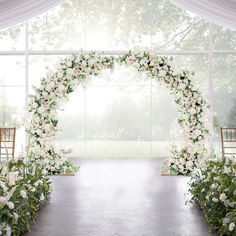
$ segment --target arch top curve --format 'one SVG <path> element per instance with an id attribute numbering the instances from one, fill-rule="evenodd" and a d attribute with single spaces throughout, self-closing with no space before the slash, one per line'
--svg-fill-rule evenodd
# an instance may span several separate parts
<path id="1" fill-rule="evenodd" d="M 208 123 L 206 118 L 208 107 L 207 103 L 202 96 L 200 91 L 193 84 L 191 79 L 192 75 L 190 71 L 184 70 L 178 71 L 173 67 L 172 58 L 170 57 L 157 56 L 149 52 L 134 52 L 130 51 L 122 56 L 106 56 L 93 52 L 86 54 L 72 55 L 60 61 L 55 72 L 46 76 L 41 79 L 40 87 L 35 88 L 35 93 L 31 98 L 29 105 L 29 111 L 31 114 L 31 123 L 28 132 L 31 140 L 30 151 L 30 156 L 31 160 L 36 162 L 44 168 L 51 174 L 70 172 L 74 171 L 74 166 L 59 151 L 54 148 L 53 141 L 53 137 L 58 130 L 57 110 L 61 103 L 68 98 L 68 95 L 73 92 L 78 85 L 86 83 L 87 80 L 93 76 L 98 76 L 101 71 L 105 69 L 113 69 L 115 64 L 131 66 L 141 73 L 145 73 L 151 79 L 153 79 L 166 86 L 174 97 L 175 101 L 179 107 L 179 117 L 178 121 L 183 131 L 184 139 L 184 145 L 180 150 L 176 149 L 172 150 L 173 156 L 164 162 L 164 168 L 169 170 L 172 174 L 180 174 L 189 175 L 196 168 L 203 164 L 205 154 L 208 131 L 207 127 Z"/>

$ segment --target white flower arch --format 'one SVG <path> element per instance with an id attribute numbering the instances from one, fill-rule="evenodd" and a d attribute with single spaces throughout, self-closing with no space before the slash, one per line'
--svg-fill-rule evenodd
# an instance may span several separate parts
<path id="1" fill-rule="evenodd" d="M 73 171 L 73 165 L 60 153 L 54 147 L 52 138 L 58 130 L 57 125 L 58 121 L 56 117 L 58 107 L 79 84 L 85 82 L 89 77 L 98 75 L 101 70 L 113 68 L 115 62 L 121 64 L 125 64 L 133 67 L 140 72 L 145 73 L 151 78 L 166 86 L 174 96 L 176 102 L 180 108 L 178 121 L 183 130 L 185 145 L 179 150 L 172 150 L 173 157 L 165 161 L 165 167 L 175 174 L 190 174 L 202 159 L 204 154 L 206 137 L 208 133 L 207 124 L 204 117 L 207 113 L 208 106 L 198 89 L 193 86 L 191 79 L 192 74 L 188 71 L 177 71 L 173 69 L 171 59 L 166 57 L 156 56 L 148 52 L 142 52 L 136 53 L 130 52 L 122 56 L 117 57 L 100 55 L 94 52 L 87 54 L 73 55 L 65 59 L 60 62 L 56 72 L 41 79 L 41 86 L 35 89 L 35 93 L 29 106 L 29 110 L 32 114 L 30 127 L 28 130 L 31 142 L 30 149 L 30 158 L 40 164 L 47 169 L 50 174 Z"/>

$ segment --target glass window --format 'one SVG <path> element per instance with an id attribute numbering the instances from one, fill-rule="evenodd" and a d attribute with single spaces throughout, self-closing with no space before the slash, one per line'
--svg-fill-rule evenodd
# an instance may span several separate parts
<path id="1" fill-rule="evenodd" d="M 152 50 L 208 50 L 209 26 L 208 22 L 187 11 L 182 10 L 167 0 L 157 1 L 152 0 L 151 3 L 151 10 L 150 10 L 152 17 L 151 23 L 152 46 Z M 143 20 L 146 24 L 150 24 L 149 22 Z M 142 5 L 147 5 L 144 1 Z M 139 23 L 142 24 L 142 22 Z"/>
<path id="2" fill-rule="evenodd" d="M 150 23 L 150 11 L 151 7 L 149 3 L 137 1 L 122 1 L 99 0 L 95 1 L 91 1 L 87 5 L 86 12 L 87 10 L 86 19 L 86 48 L 89 50 L 117 50 L 140 49 L 150 49 L 151 38 L 150 33 L 151 26 Z"/>
<path id="3" fill-rule="evenodd" d="M 25 48 L 25 24 L 20 24 L 15 26 L 14 26 L 4 30 L 0 31 L 0 51 L 15 51 L 24 50 Z"/>
<path id="4" fill-rule="evenodd" d="M 236 66 L 236 55 L 215 55 L 214 58 L 214 117 L 214 128 L 215 132 L 214 137 L 216 144 L 216 148 L 219 152 L 221 150 L 220 143 L 220 127 L 236 127 L 236 94 L 235 90 L 236 86 L 236 74 L 235 70 Z"/>
<path id="5" fill-rule="evenodd" d="M 213 46 L 215 50 L 236 50 L 236 30 L 231 30 L 231 29 L 215 25 L 213 27 Z"/>
<path id="6" fill-rule="evenodd" d="M 23 56 L 14 56 L 8 55 L 10 56 L 0 56 L 1 71 L 0 76 L 0 85 L 5 85 L 3 86 L 12 85 L 25 85 L 25 57 Z"/>
<path id="7" fill-rule="evenodd" d="M 29 46 L 31 50 L 80 50 L 85 48 L 85 13 L 82 6 L 81 2 L 75 1 L 67 1 L 67 2 L 54 8 L 51 10 L 39 16 L 32 19 L 29 23 Z"/>
<path id="8" fill-rule="evenodd" d="M 29 85 L 32 86 L 39 86 L 41 78 L 42 78 L 47 75 L 48 72 L 53 72 L 56 70 L 57 66 L 61 59 L 65 58 L 67 56 L 57 55 L 33 55 L 29 56 Z"/>
<path id="9" fill-rule="evenodd" d="M 90 158 L 143 158 L 151 156 L 150 142 L 151 138 L 150 113 L 150 87 L 134 86 L 127 86 L 122 88 L 116 87 L 88 87 L 87 92 L 86 106 L 87 114 L 87 143 L 86 156 Z"/>
<path id="10" fill-rule="evenodd" d="M 5 87 L 7 86 L 1 87 L 0 85 L 0 127 L 17 127 L 16 134 L 16 148 L 15 155 L 17 156 L 22 150 L 25 144 L 25 130 L 24 126 L 25 120 L 25 108 L 24 110 L 25 104 L 25 88 L 21 87 Z"/>
<path id="11" fill-rule="evenodd" d="M 85 89 L 81 86 L 79 86 L 76 91 L 75 91 L 69 95 L 69 100 L 59 109 L 58 113 L 58 117 L 59 121 L 58 126 L 61 131 L 57 134 L 56 139 L 56 143 L 57 147 L 64 150 L 66 154 L 70 157 L 77 157 L 81 158 L 85 157 L 85 133 L 86 129 L 85 118 Z"/>
<path id="12" fill-rule="evenodd" d="M 178 107 L 175 102 L 173 96 L 171 95 L 169 90 L 165 88 L 161 88 L 158 83 L 154 83 L 152 90 L 152 157 L 157 158 L 165 158 L 170 156 L 170 151 L 171 145 L 175 145 L 179 146 L 183 138 L 181 129 L 178 123 L 178 118 L 179 116 L 178 111 Z"/>

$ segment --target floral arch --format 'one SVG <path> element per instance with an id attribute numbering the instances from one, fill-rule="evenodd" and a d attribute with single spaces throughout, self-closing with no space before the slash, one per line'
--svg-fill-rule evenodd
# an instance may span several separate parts
<path id="1" fill-rule="evenodd" d="M 129 53 L 118 57 L 99 55 L 95 52 L 88 54 L 73 55 L 61 61 L 58 66 L 56 72 L 41 79 L 41 86 L 35 89 L 35 95 L 33 95 L 29 106 L 29 110 L 32 115 L 30 127 L 28 131 L 30 138 L 30 158 L 42 166 L 51 174 L 72 172 L 75 168 L 71 162 L 67 161 L 63 154 L 54 148 L 53 143 L 53 137 L 59 129 L 57 127 L 58 121 L 56 117 L 58 107 L 68 98 L 68 94 L 74 91 L 79 84 L 83 83 L 92 76 L 97 76 L 99 72 L 105 69 L 112 69 L 115 63 L 124 64 L 133 67 L 141 73 L 146 73 L 151 79 L 155 79 L 161 84 L 166 86 L 174 97 L 176 102 L 179 106 L 179 117 L 178 122 L 183 130 L 184 144 L 180 150 L 175 149 L 171 151 L 173 156 L 165 161 L 164 167 L 174 174 L 181 174 L 188 175 L 197 167 L 203 163 L 206 148 L 205 147 L 206 137 L 209 132 L 207 126 L 206 117 L 208 106 L 198 89 L 194 87 L 191 78 L 192 74 L 188 71 L 176 71 L 172 65 L 172 59 L 167 57 L 156 56 L 148 52 L 139 52 L 135 53 L 130 51 Z"/>

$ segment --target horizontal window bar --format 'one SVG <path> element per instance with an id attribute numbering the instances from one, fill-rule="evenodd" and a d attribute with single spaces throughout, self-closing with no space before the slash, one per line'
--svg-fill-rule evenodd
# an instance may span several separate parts
<path id="1" fill-rule="evenodd" d="M 10 85 L 0 84 L 0 87 L 19 87 L 24 88 L 27 86 L 25 85 Z"/>
<path id="2" fill-rule="evenodd" d="M 79 51 L 0 51 L 0 55 L 26 55 L 27 52 L 28 54 L 29 55 L 61 55 L 80 54 L 81 52 L 84 54 L 88 54 L 95 51 L 82 51 L 78 50 Z M 236 54 L 236 50 L 213 50 L 215 51 L 210 52 L 212 51 L 149 51 L 156 55 L 176 55 L 193 54 L 197 54 L 195 55 L 202 54 L 207 54 L 211 53 L 216 54 Z M 111 55 L 122 55 L 128 53 L 128 51 L 105 51 L 107 50 L 101 51 L 96 51 L 98 54 Z"/>

